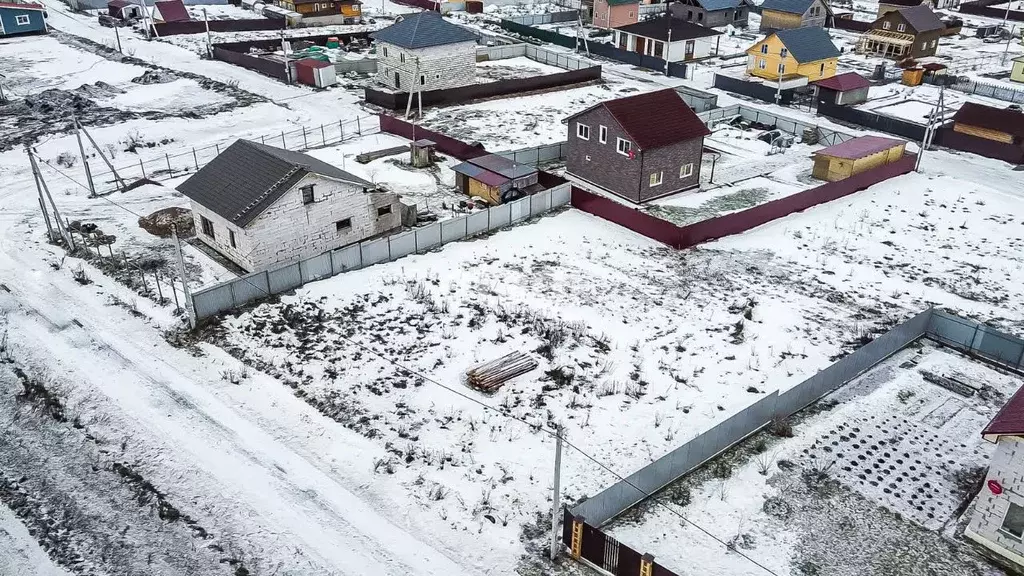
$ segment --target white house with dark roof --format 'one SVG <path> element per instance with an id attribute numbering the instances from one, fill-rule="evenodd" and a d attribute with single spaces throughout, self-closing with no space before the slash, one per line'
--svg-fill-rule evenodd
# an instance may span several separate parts
<path id="1" fill-rule="evenodd" d="M 614 43 L 619 48 L 644 55 L 656 57 L 672 62 L 688 61 L 705 58 L 718 54 L 721 32 L 668 15 L 664 15 L 614 29 Z"/>
<path id="2" fill-rule="evenodd" d="M 272 147 L 244 140 L 237 140 L 207 165 L 176 188 L 191 200 L 197 238 L 247 271 L 263 270 L 277 264 L 305 258 L 396 230 L 401 227 L 401 209 L 398 194 L 380 192 L 369 182 L 308 155 Z"/>
<path id="3" fill-rule="evenodd" d="M 371 34 L 375 42 L 377 54 L 378 82 L 392 89 L 409 92 L 451 88 L 473 84 L 475 80 L 477 35 L 470 30 L 447 21 L 435 11 L 424 11 L 419 13 L 402 17 L 395 24 Z"/>

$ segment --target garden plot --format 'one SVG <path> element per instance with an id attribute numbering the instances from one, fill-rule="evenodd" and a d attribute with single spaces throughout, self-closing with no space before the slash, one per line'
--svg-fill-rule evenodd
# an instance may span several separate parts
<path id="1" fill-rule="evenodd" d="M 484 61 L 478 63 L 476 77 L 478 82 L 488 82 L 497 80 L 516 79 L 562 73 L 566 70 L 554 66 L 533 60 L 524 56 L 518 57 Z"/>
<path id="2" fill-rule="evenodd" d="M 1008 397 L 1022 384 L 1022 379 L 923 340 L 894 356 L 786 423 L 775 424 L 662 492 L 612 524 L 610 534 L 633 548 L 654 554 L 661 563 L 682 573 L 696 564 L 713 574 L 762 575 L 761 569 L 682 523 L 672 510 L 715 534 L 731 546 L 780 574 L 821 575 L 945 574 L 960 575 L 1000 574 L 958 537 L 956 527 L 959 514 L 985 470 L 993 446 L 982 440 L 980 431 Z M 938 375 L 972 385 L 972 395 L 964 396 L 934 383 Z"/>
<path id="3" fill-rule="evenodd" d="M 776 268 L 771 261 L 710 251 L 674 252 L 590 215 L 570 210 L 500 233 L 489 240 L 449 244 L 437 252 L 406 258 L 304 286 L 295 293 L 224 319 L 206 337 L 250 365 L 272 374 L 325 416 L 373 440 L 381 449 L 376 461 L 364 463 L 378 472 L 381 490 L 396 490 L 420 503 L 409 515 L 434 529 L 442 542 L 472 532 L 481 546 L 510 561 L 524 551 L 519 534 L 548 506 L 551 439 L 544 433 L 560 423 L 572 441 L 624 474 L 635 470 L 775 388 L 785 388 L 820 369 L 866 334 L 888 325 L 887 314 L 904 314 L 898 306 L 887 303 L 847 307 L 844 294 L 803 278 L 791 284 L 797 269 Z M 488 395 L 463 385 L 466 369 L 515 351 L 529 353 L 541 366 Z M 614 479 L 571 452 L 563 461 L 567 500 L 598 492 Z M 422 375 L 473 398 L 468 401 L 433 384 Z M 380 359 L 371 349 L 396 360 L 397 366 Z M 484 411 L 476 402 L 486 403 L 499 413 Z"/>
<path id="4" fill-rule="evenodd" d="M 859 108 L 925 125 L 929 115 L 933 114 L 939 98 L 940 87 L 927 84 L 911 87 L 900 84 L 891 84 L 871 88 L 868 101 Z M 966 101 L 1000 108 L 1008 106 L 1006 102 L 946 89 L 944 96 L 944 108 L 939 117 L 948 120 Z"/>

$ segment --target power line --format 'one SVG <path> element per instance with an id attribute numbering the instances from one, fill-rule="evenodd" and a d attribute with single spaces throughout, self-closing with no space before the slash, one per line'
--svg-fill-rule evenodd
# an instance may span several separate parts
<path id="1" fill-rule="evenodd" d="M 50 168 L 66 179 L 74 183 L 88 192 L 92 192 L 88 187 L 77 180 L 66 174 L 38 155 L 34 153 L 34 156 Z M 96 195 L 95 197 L 103 200 L 121 209 L 126 211 L 139 218 L 142 218 L 143 216 L 128 208 L 108 198 L 104 195 Z"/>

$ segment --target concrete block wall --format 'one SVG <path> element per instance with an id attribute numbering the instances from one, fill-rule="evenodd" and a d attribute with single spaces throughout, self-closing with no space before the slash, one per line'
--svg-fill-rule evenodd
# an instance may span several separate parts
<path id="1" fill-rule="evenodd" d="M 393 89 L 407 92 L 421 89 L 425 91 L 458 87 L 475 83 L 476 57 L 477 53 L 476 43 L 471 41 L 412 50 L 381 42 L 377 43 L 377 78 L 378 82 Z M 399 83 L 394 82 L 396 71 L 399 77 Z M 424 84 L 420 84 L 419 76 L 423 76 Z"/>
<path id="2" fill-rule="evenodd" d="M 1019 565 L 1024 566 L 1024 543 L 1019 539 L 1001 530 L 1003 519 L 1011 503 L 1024 507 L 1024 440 L 1017 437 L 1004 436 L 999 438 L 989 469 L 986 482 L 976 500 L 975 507 L 966 534 L 970 538 Z M 996 495 L 988 488 L 987 482 L 994 479 L 1004 488 L 1001 494 Z"/>

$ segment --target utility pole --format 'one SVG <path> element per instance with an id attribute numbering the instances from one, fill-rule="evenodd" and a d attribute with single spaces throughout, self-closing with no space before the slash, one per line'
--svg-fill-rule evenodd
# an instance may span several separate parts
<path id="1" fill-rule="evenodd" d="M 213 57 L 212 48 L 212 42 L 209 24 L 207 12 L 205 7 L 202 9 L 203 13 L 206 33 L 208 48 L 208 55 L 211 59 Z"/>
<path id="2" fill-rule="evenodd" d="M 180 242 L 176 232 L 176 225 L 171 225 L 172 237 L 176 247 L 176 253 L 180 272 L 182 280 L 185 299 L 185 307 L 188 315 L 189 325 L 192 330 L 196 327 L 196 318 L 193 306 L 190 289 L 188 283 Z"/>
<path id="3" fill-rule="evenodd" d="M 74 122 L 76 127 L 75 133 L 87 179 L 90 191 L 90 197 L 96 197 L 96 191 L 92 175 L 81 136 L 81 131 L 78 127 L 77 120 L 76 118 Z"/>
<path id="4" fill-rule="evenodd" d="M 57 229 L 60 235 L 64 240 L 70 249 L 72 243 L 70 237 L 64 228 L 63 222 L 60 216 L 59 211 L 53 199 L 51 194 L 38 166 L 35 156 L 30 147 L 26 147 L 37 180 L 37 184 L 41 184 L 42 189 L 52 208 Z"/>
<path id="5" fill-rule="evenodd" d="M 43 191 L 40 182 L 40 177 L 39 172 L 28 145 L 26 145 L 26 153 L 28 154 L 33 175 L 39 198 L 39 203 L 47 229 L 49 241 L 53 242 L 55 238 L 48 211 L 46 207 Z"/>
<path id="6" fill-rule="evenodd" d="M 1001 65 L 1005 66 L 1007 55 L 1008 57 L 1008 50 L 1013 38 L 1013 33 L 1017 25 L 1011 26 L 1010 32 L 1008 36 L 1006 46 L 1005 46 L 1003 55 L 1001 59 Z M 2 101 L 2 98 L 0 98 L 0 101 Z"/>
<path id="7" fill-rule="evenodd" d="M 121 43 L 119 36 L 119 32 L 118 28 L 120 28 L 116 25 L 114 26 L 113 27 L 115 32 L 115 36 L 117 45 L 118 52 L 123 54 Z"/>
<path id="8" fill-rule="evenodd" d="M 552 515 L 552 526 L 550 558 L 553 562 L 556 559 L 559 549 L 560 538 L 558 532 L 558 527 L 560 511 L 560 477 L 563 427 L 560 425 L 556 425 L 556 436 L 555 463 L 554 478 L 554 485 Z"/>
<path id="9" fill-rule="evenodd" d="M 934 136 L 936 122 L 941 125 L 944 109 L 944 93 L 945 85 L 940 83 L 940 94 L 933 111 L 929 117 L 922 143 L 915 163 L 915 171 L 920 171 L 920 168 L 924 153 L 930 146 Z"/>
<path id="10" fill-rule="evenodd" d="M 291 84 L 291 79 L 290 68 L 288 58 L 288 54 L 287 43 L 285 39 L 285 34 L 282 30 L 281 35 L 281 43 L 284 63 L 285 69 L 285 78 L 286 84 Z"/>
<path id="11" fill-rule="evenodd" d="M 146 35 L 146 39 L 149 40 L 151 39 L 151 35 L 155 30 L 155 25 L 151 31 L 151 15 L 147 6 L 145 0 L 139 0 L 142 8 L 143 21 L 143 25 L 145 29 Z"/>
<path id="12" fill-rule="evenodd" d="M 667 19 L 668 23 L 668 27 L 667 40 L 665 47 L 664 53 L 665 63 L 665 75 L 669 77 L 669 53 L 671 42 L 671 17 Z"/>
<path id="13" fill-rule="evenodd" d="M 85 135 L 97 152 L 97 153 L 104 161 L 113 174 L 123 193 L 126 189 L 126 185 L 110 161 L 104 154 L 96 142 L 89 133 L 77 120 L 74 116 L 73 120 L 77 130 L 81 130 Z"/>

